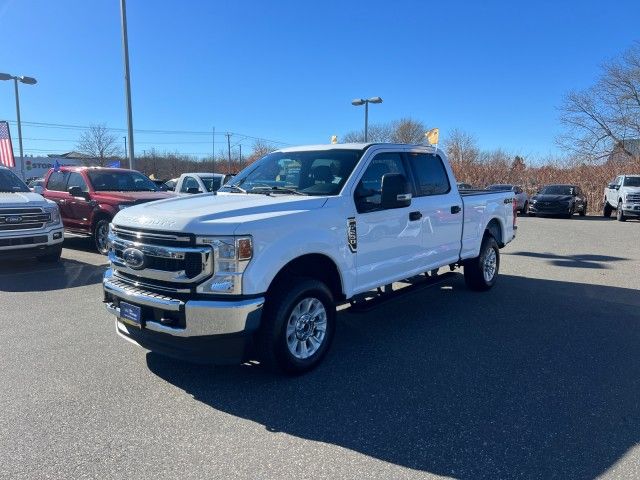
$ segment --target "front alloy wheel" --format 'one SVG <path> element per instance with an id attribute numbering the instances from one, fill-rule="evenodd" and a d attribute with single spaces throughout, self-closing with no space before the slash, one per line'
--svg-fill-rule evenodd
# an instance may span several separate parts
<path id="1" fill-rule="evenodd" d="M 106 219 L 100 219 L 96 224 L 94 228 L 94 234 L 93 232 L 95 246 L 98 252 L 104 255 L 108 254 L 108 232 L 110 220 Z"/>
<path id="2" fill-rule="evenodd" d="M 317 298 L 309 297 L 303 299 L 295 306 L 290 315 L 286 329 L 287 345 L 290 353 L 296 358 L 304 360 L 314 355 L 319 349 L 325 339 L 327 327 L 327 314 L 323 304 Z"/>

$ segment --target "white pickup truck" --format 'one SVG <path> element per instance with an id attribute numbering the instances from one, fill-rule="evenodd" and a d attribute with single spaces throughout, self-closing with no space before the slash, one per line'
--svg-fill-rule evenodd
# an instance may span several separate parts
<path id="1" fill-rule="evenodd" d="M 180 176 L 177 181 L 174 190 L 179 195 L 197 194 L 204 193 L 209 193 L 217 191 L 231 176 L 229 175 L 214 173 L 200 172 L 202 173 L 185 173 Z"/>
<path id="2" fill-rule="evenodd" d="M 31 192 L 27 186 L 12 171 L 7 168 L 0 166 L 0 259 L 15 259 L 27 257 L 36 257 L 39 261 L 50 262 L 57 262 L 61 256 L 63 237 L 63 228 L 58 207 L 55 203 L 45 200 L 41 195 Z"/>
<path id="3" fill-rule="evenodd" d="M 471 191 L 460 194 L 446 156 L 430 147 L 400 144 L 338 144 L 284 149 L 272 153 L 244 169 L 216 194 L 168 199 L 128 208 L 115 215 L 110 228 L 110 266 L 103 278 L 105 307 L 116 317 L 116 333 L 134 343 L 166 355 L 206 363 L 234 363 L 250 358 L 293 374 L 315 367 L 325 355 L 335 331 L 336 305 L 356 301 L 382 287 L 447 266 L 452 269 L 463 266 L 466 283 L 471 289 L 486 290 L 495 284 L 500 264 L 500 249 L 515 237 L 514 193 L 510 191 Z"/>
<path id="4" fill-rule="evenodd" d="M 616 217 L 618 221 L 624 221 L 629 217 L 640 217 L 640 175 L 619 175 L 604 189 L 603 216 L 610 217 L 613 210 L 616 210 Z"/>

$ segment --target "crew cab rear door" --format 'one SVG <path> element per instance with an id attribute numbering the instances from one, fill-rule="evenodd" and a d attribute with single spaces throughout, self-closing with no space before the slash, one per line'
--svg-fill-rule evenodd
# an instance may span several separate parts
<path id="1" fill-rule="evenodd" d="M 415 210 L 413 205 L 401 208 L 383 209 L 381 205 L 381 196 L 382 176 L 388 173 L 399 173 L 410 179 L 403 152 L 393 151 L 379 151 L 373 156 L 356 183 L 353 196 L 356 211 L 354 217 L 349 219 L 350 230 L 356 232 L 356 242 L 350 242 L 350 248 L 357 253 L 356 266 L 356 292 L 361 292 L 405 278 L 412 269 L 417 273 L 422 271 L 422 221 L 413 214 Z"/>
<path id="2" fill-rule="evenodd" d="M 426 265 L 424 271 L 457 262 L 459 258 L 462 233 L 463 211 L 462 200 L 446 164 L 439 155 L 420 151 L 406 153 L 407 159 L 415 186 L 415 193 L 412 202 L 412 210 L 420 212 L 422 227 L 423 249 L 423 261 Z"/>

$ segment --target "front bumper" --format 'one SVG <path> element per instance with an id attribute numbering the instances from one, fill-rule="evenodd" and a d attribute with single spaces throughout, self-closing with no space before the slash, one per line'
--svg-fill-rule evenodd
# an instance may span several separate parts
<path id="1" fill-rule="evenodd" d="M 636 203 L 632 204 L 623 204 L 623 212 L 625 216 L 640 216 L 640 204 L 634 204 Z"/>
<path id="2" fill-rule="evenodd" d="M 245 357 L 253 334 L 259 327 L 264 301 L 264 297 L 236 300 L 182 300 L 161 295 L 126 284 L 114 276 L 112 270 L 108 269 L 103 277 L 104 300 L 107 310 L 116 316 L 116 330 L 119 335 L 147 349 L 169 356 L 199 363 L 231 364 L 241 362 Z M 141 321 L 139 325 L 122 318 L 120 314 L 120 304 L 121 300 L 141 308 Z"/>
<path id="3" fill-rule="evenodd" d="M 537 214 L 558 215 L 565 215 L 571 212 L 572 205 L 568 205 L 565 203 L 554 203 L 546 202 L 543 204 L 538 203 L 536 204 L 530 204 L 529 208 L 529 212 Z"/>
<path id="4" fill-rule="evenodd" d="M 33 257 L 49 254 L 62 247 L 64 239 L 63 228 L 61 224 L 59 227 L 55 227 L 42 231 L 29 232 L 25 231 L 21 232 L 17 231 L 13 232 L 3 232 L 0 235 L 0 257 L 13 259 Z"/>

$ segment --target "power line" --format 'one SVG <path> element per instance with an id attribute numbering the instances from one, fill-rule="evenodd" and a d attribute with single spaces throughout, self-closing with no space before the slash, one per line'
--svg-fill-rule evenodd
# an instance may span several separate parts
<path id="1" fill-rule="evenodd" d="M 141 129 L 134 129 L 135 133 L 158 134 L 194 135 L 205 135 L 209 136 L 213 134 L 225 136 L 227 134 L 222 132 L 199 131 L 177 130 L 163 130 Z M 86 130 L 92 128 L 88 126 L 68 124 L 63 124 L 40 122 L 31 122 L 23 121 L 21 125 L 25 125 L 38 128 L 50 128 L 76 130 Z M 244 139 L 248 139 L 265 141 L 270 143 L 290 146 L 291 144 L 286 142 L 243 134 L 238 132 L 227 132 L 233 135 L 244 137 Z M 123 128 L 105 127 L 107 130 L 115 132 L 126 132 L 127 130 Z M 16 122 L 10 120 L 9 124 L 16 124 Z"/>

